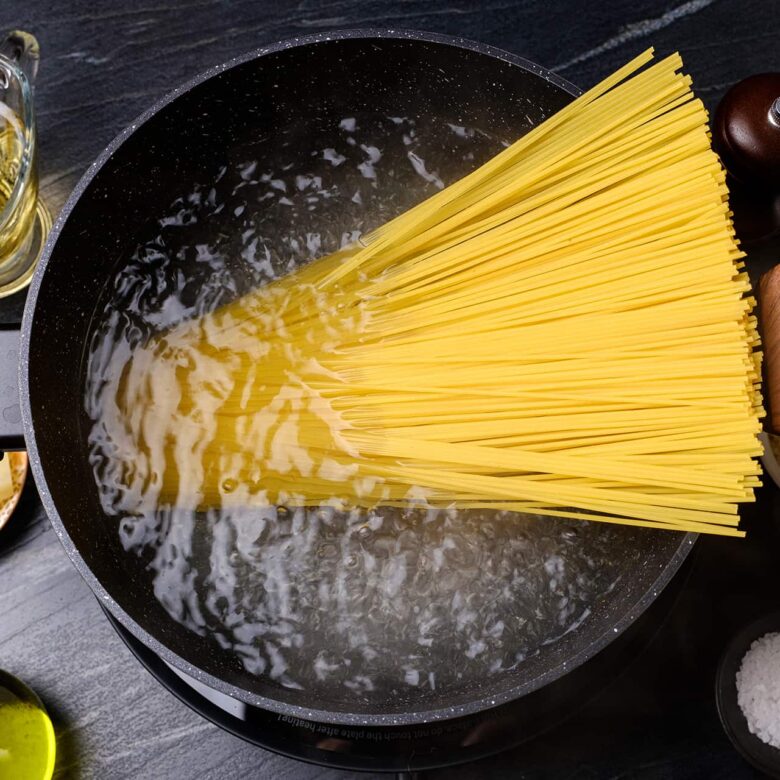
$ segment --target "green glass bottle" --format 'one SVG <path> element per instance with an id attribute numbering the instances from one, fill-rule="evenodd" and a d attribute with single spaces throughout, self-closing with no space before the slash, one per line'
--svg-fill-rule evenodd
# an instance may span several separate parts
<path id="1" fill-rule="evenodd" d="M 41 701 L 33 691 L 18 679 L 0 669 L 0 780 L 49 780 L 53 774 L 56 751 L 55 735 L 51 721 Z"/>

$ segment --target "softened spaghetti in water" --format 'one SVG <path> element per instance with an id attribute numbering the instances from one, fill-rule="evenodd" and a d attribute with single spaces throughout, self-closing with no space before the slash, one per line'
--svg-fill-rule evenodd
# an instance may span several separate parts
<path id="1" fill-rule="evenodd" d="M 710 147 L 705 108 L 693 95 L 678 54 L 651 65 L 647 51 L 464 178 L 377 229 L 347 250 L 327 256 L 204 317 L 182 323 L 137 349 L 120 376 L 111 377 L 102 424 L 113 433 L 115 464 L 125 489 L 122 509 L 132 511 L 167 505 L 188 508 L 277 504 L 291 505 L 394 506 L 419 501 L 432 505 L 500 509 L 669 529 L 738 535 L 738 503 L 752 500 L 759 474 L 760 362 L 753 300 L 732 229 L 722 168 Z"/>

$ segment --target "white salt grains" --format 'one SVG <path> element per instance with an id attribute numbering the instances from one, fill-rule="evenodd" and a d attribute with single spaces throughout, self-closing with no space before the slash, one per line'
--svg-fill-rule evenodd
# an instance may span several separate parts
<path id="1" fill-rule="evenodd" d="M 774 747 L 780 748 L 780 633 L 768 633 L 754 641 L 743 658 L 736 676 L 737 696 L 739 705 L 746 718 L 750 732 Z"/>

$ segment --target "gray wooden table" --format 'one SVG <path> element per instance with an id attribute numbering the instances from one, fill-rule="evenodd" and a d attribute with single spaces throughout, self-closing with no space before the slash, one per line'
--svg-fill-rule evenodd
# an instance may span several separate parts
<path id="1" fill-rule="evenodd" d="M 43 197 L 56 214 L 80 175 L 105 144 L 154 99 L 201 70 L 268 42 L 311 32 L 350 27 L 405 27 L 461 35 L 502 47 L 556 70 L 581 86 L 587 86 L 651 43 L 662 53 L 680 50 L 700 96 L 712 107 L 730 84 L 754 72 L 780 69 L 780 2 L 776 0 L 591 0 L 451 0 L 299 0 L 1 0 L 0 29 L 23 28 L 35 33 L 42 45 L 42 61 L 37 90 Z M 94 597 L 69 562 L 47 522 L 31 483 L 15 516 L 0 538 L 0 665 L 28 681 L 44 699 L 55 720 L 59 740 L 58 777 L 133 778 L 349 778 L 350 774 L 305 765 L 258 750 L 206 723 L 158 685 L 134 659 L 106 622 Z M 589 764 L 576 759 L 579 735 L 562 729 L 545 750 L 517 752 L 457 772 L 458 777 L 751 777 L 750 771 L 735 758 L 720 737 L 701 737 L 706 754 L 695 756 L 701 724 L 691 724 L 689 736 L 660 757 L 638 740 L 632 750 L 589 751 Z M 25 300 L 23 294 L 0 302 L 0 322 L 19 321 Z"/>

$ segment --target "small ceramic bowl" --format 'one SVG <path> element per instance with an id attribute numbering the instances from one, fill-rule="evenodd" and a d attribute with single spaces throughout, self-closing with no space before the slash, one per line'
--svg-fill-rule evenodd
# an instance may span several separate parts
<path id="1" fill-rule="evenodd" d="M 770 777 L 780 778 L 780 750 L 766 743 L 749 731 L 748 724 L 737 699 L 736 676 L 745 655 L 754 641 L 768 633 L 780 633 L 780 611 L 765 616 L 749 624 L 734 637 L 726 648 L 720 660 L 716 677 L 716 699 L 718 711 L 724 730 L 735 747 L 748 762 Z"/>
<path id="2" fill-rule="evenodd" d="M 26 452 L 11 452 L 5 454 L 4 457 L 8 457 L 10 461 L 11 474 L 14 486 L 14 492 L 12 496 L 5 501 L 0 503 L 0 530 L 8 522 L 20 498 L 25 482 L 28 469 L 28 457 Z"/>

